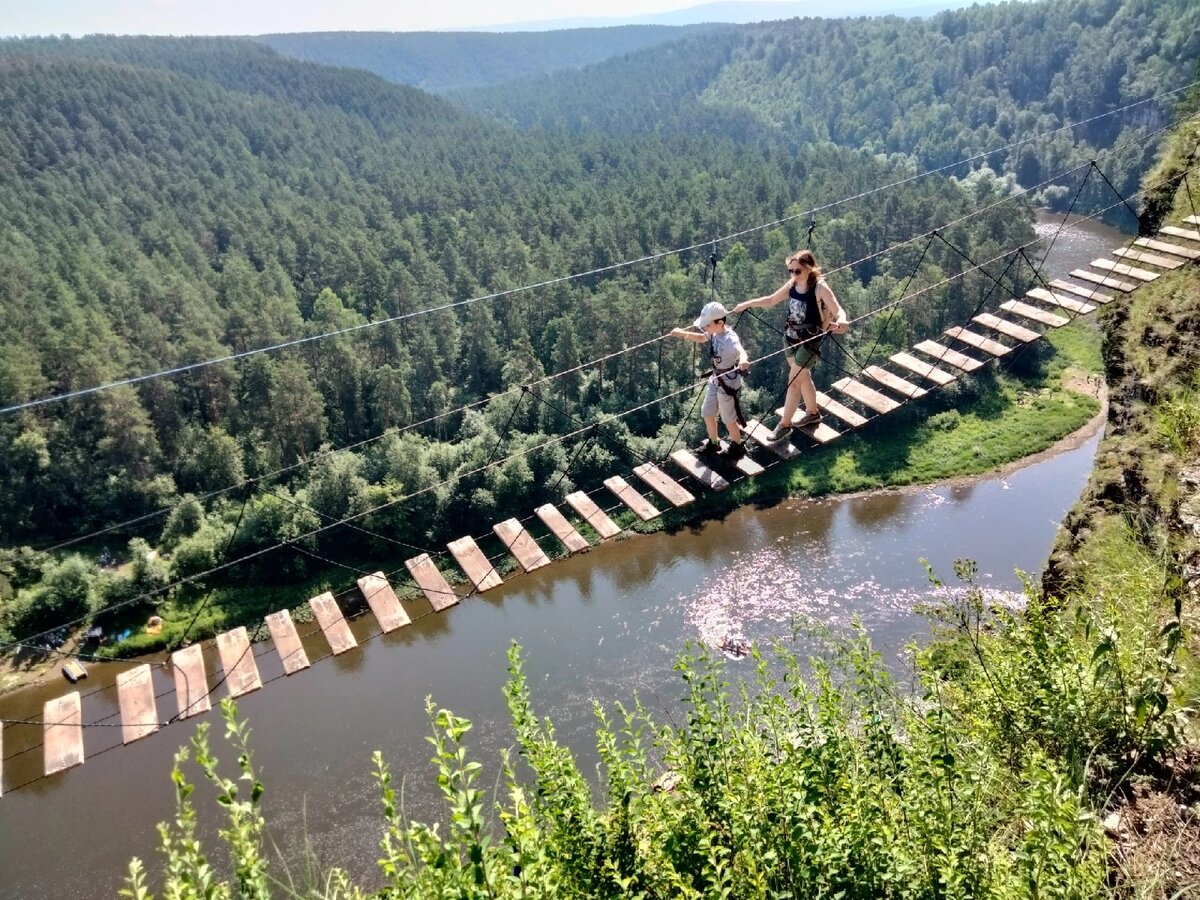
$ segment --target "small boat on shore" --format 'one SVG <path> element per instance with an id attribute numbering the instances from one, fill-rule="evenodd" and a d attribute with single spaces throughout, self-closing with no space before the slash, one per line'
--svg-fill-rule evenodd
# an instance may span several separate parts
<path id="1" fill-rule="evenodd" d="M 62 667 L 61 671 L 65 679 L 73 684 L 87 677 L 87 671 L 79 661 L 75 660 L 68 660 Z"/>

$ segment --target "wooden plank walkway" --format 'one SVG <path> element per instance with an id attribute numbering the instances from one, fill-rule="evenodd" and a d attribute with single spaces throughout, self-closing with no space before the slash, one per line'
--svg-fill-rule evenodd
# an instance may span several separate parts
<path id="1" fill-rule="evenodd" d="M 1187 247 L 1168 242 L 1161 241 L 1150 238 L 1138 237 L 1133 244 L 1152 250 L 1177 256 L 1187 260 L 1195 260 L 1200 259 L 1200 251 Z"/>
<path id="2" fill-rule="evenodd" d="M 1068 282 L 1062 279 L 1054 279 L 1049 282 L 1049 287 L 1056 292 L 1071 294 L 1081 298 L 1090 303 L 1103 305 L 1112 301 L 1115 296 L 1101 291 L 1096 288 L 1085 287 Z"/>
<path id="3" fill-rule="evenodd" d="M 552 504 L 546 504 L 537 508 L 535 512 L 539 518 L 551 531 L 569 553 L 574 553 L 586 551 L 591 548 L 586 539 L 580 534 L 563 514 Z"/>
<path id="4" fill-rule="evenodd" d="M 1159 230 L 1159 234 L 1165 234 L 1174 237 L 1200 242 L 1200 231 L 1189 229 L 1185 229 L 1174 226 L 1162 226 Z"/>
<path id="5" fill-rule="evenodd" d="M 670 454 L 670 458 L 674 463 L 704 486 L 713 491 L 722 491 L 728 488 L 730 483 L 719 473 L 707 465 L 690 450 L 683 449 L 674 451 Z"/>
<path id="6" fill-rule="evenodd" d="M 285 608 L 265 616 L 265 620 L 273 640 L 276 651 L 280 658 L 285 674 L 289 675 L 309 667 L 310 663 L 301 641 L 297 633 L 290 611 Z"/>
<path id="7" fill-rule="evenodd" d="M 239 627 L 218 635 L 216 641 L 219 656 L 225 680 L 230 696 L 235 698 L 262 688 L 262 683 L 251 647 L 246 627 Z"/>
<path id="8" fill-rule="evenodd" d="M 924 340 L 913 346 L 915 349 L 949 365 L 968 373 L 975 371 L 982 366 L 983 362 L 953 349 L 929 340 Z"/>
<path id="9" fill-rule="evenodd" d="M 664 472 L 652 463 L 647 462 L 634 467 L 633 473 L 649 486 L 677 508 L 688 504 L 695 500 L 695 496 L 688 491 L 680 484 L 672 479 Z"/>
<path id="10" fill-rule="evenodd" d="M 201 645 L 195 644 L 173 653 L 170 658 L 176 692 L 177 716 L 180 720 L 211 710 L 211 703 Z"/>
<path id="11" fill-rule="evenodd" d="M 1009 300 L 1000 305 L 1000 309 L 1047 326 L 1053 328 L 1061 327 L 1069 323 L 1069 318 L 1041 309 L 1017 300 Z"/>
<path id="12" fill-rule="evenodd" d="M 604 481 L 605 486 L 617 496 L 625 505 L 636 513 L 641 519 L 648 521 L 660 515 L 660 511 L 637 491 L 621 476 L 612 476 Z"/>
<path id="13" fill-rule="evenodd" d="M 831 414 L 851 428 L 857 428 L 866 423 L 868 419 L 844 405 L 837 400 L 818 390 L 815 394 L 819 409 L 824 413 Z M 782 416 L 782 409 L 777 411 L 777 415 Z"/>
<path id="14" fill-rule="evenodd" d="M 580 490 L 567 495 L 565 500 L 580 517 L 584 519 L 599 535 L 604 540 L 620 534 L 621 530 L 605 512 L 585 493 Z"/>
<path id="15" fill-rule="evenodd" d="M 459 603 L 458 596 L 431 558 L 429 554 L 425 553 L 405 561 L 405 565 L 414 580 L 436 612 L 440 612 Z"/>
<path id="16" fill-rule="evenodd" d="M 940 387 L 952 382 L 956 379 L 955 375 L 939 368 L 931 363 L 926 362 L 906 352 L 898 352 L 889 357 L 891 361 L 917 375 L 931 381 Z"/>
<path id="17" fill-rule="evenodd" d="M 824 421 L 804 426 L 798 424 L 806 414 L 806 410 L 802 407 L 797 409 L 793 415 L 792 422 L 793 433 L 802 433 L 820 444 L 825 444 L 839 436 L 841 432 L 833 428 Z M 823 395 L 817 392 L 818 406 L 824 416 L 833 412 L 834 406 L 850 413 L 865 423 L 867 419 L 859 416 L 837 402 L 825 397 L 826 402 L 822 402 Z M 776 414 L 782 422 L 784 408 L 780 407 L 776 409 Z"/>
<path id="18" fill-rule="evenodd" d="M 863 368 L 863 373 L 906 399 L 916 399 L 926 395 L 928 391 L 878 366 L 871 365 Z"/>
<path id="19" fill-rule="evenodd" d="M 981 313 L 973 317 L 972 321 L 979 323 L 999 333 L 1024 343 L 1031 342 L 1041 337 L 1040 333 L 989 313 Z"/>
<path id="20" fill-rule="evenodd" d="M 1099 308 L 1094 304 L 1074 299 L 1070 297 L 1040 288 L 1034 288 L 1028 292 L 1027 297 L 1036 299 L 1048 304 L 1056 306 L 1078 314 L 1088 314 Z"/>
<path id="21" fill-rule="evenodd" d="M 1082 280 L 1090 282 L 1127 293 L 1136 289 L 1137 285 L 1131 282 L 1102 275 L 1083 269 L 1076 269 L 1071 271 L 1070 276 Z"/>
<path id="22" fill-rule="evenodd" d="M 357 585 L 379 623 L 383 632 L 387 633 L 410 624 L 410 618 L 400 602 L 388 580 L 382 570 L 362 577 L 357 580 Z"/>
<path id="23" fill-rule="evenodd" d="M 357 641 L 350 629 L 347 621 L 334 596 L 330 591 L 309 599 L 309 603 L 314 615 L 324 634 L 333 654 L 337 655 L 357 647 Z"/>
<path id="24" fill-rule="evenodd" d="M 1117 248 L 1111 251 L 1117 257 L 1170 270 L 1177 269 L 1186 263 L 1181 259 L 1172 259 L 1168 257 L 1153 253 L 1122 248 Z"/>
<path id="25" fill-rule="evenodd" d="M 477 590 L 481 593 L 503 584 L 501 576 L 469 535 L 447 543 L 448 548 Z"/>
<path id="26" fill-rule="evenodd" d="M 1089 264 L 1100 270 L 1138 280 L 1147 283 L 1154 281 L 1159 277 L 1158 273 L 1126 264 L 1116 263 L 1106 259 L 1098 259 Z"/>
<path id="27" fill-rule="evenodd" d="M 43 744 L 44 772 L 47 776 L 84 763 L 84 748 L 80 692 L 76 691 L 44 703 L 43 710 Z"/>
<path id="28" fill-rule="evenodd" d="M 1005 355 L 1012 349 L 1008 346 L 959 326 L 955 326 L 945 329 L 944 333 L 953 338 L 997 357 Z"/>
<path id="29" fill-rule="evenodd" d="M 550 560 L 519 520 L 514 517 L 493 525 L 493 529 L 526 572 L 531 572 L 550 564 Z"/>
<path id="30" fill-rule="evenodd" d="M 1189 224 L 1193 224 L 1200 225 L 1200 216 L 1194 215 L 1190 215 L 1184 218 L 1185 223 Z"/>
<path id="31" fill-rule="evenodd" d="M 849 377 L 845 377 L 832 384 L 832 388 L 845 394 L 858 402 L 880 414 L 885 414 L 898 408 L 900 403 Z"/>

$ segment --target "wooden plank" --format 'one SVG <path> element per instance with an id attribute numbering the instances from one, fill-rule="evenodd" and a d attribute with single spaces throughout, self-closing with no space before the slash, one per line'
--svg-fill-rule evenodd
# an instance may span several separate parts
<path id="1" fill-rule="evenodd" d="M 1190 215 L 1185 218 L 1185 223 L 1189 224 L 1193 224 L 1200 225 L 1200 216 L 1194 215 Z"/>
<path id="2" fill-rule="evenodd" d="M 898 352 L 890 357 L 890 361 L 940 386 L 953 382 L 956 378 L 955 374 L 950 373 L 905 352 Z"/>
<path id="3" fill-rule="evenodd" d="M 124 744 L 129 744 L 156 732 L 159 728 L 151 667 L 146 663 L 116 674 L 116 683 L 122 728 L 122 739 Z"/>
<path id="4" fill-rule="evenodd" d="M 1184 265 L 1184 261 L 1180 259 L 1174 259 L 1153 253 L 1123 248 L 1118 248 L 1111 251 L 1117 257 L 1170 270 L 1178 268 Z"/>
<path id="5" fill-rule="evenodd" d="M 1026 343 L 1034 341 L 1041 337 L 1040 333 L 989 313 L 981 313 L 973 317 L 972 321 L 976 322 L 1014 339 Z"/>
<path id="6" fill-rule="evenodd" d="M 815 395 L 819 409 L 824 413 L 831 414 L 851 428 L 856 428 L 866 423 L 868 419 L 851 409 L 845 406 L 835 399 L 820 391 L 816 391 Z M 803 415 L 803 410 L 797 410 L 797 415 Z M 776 412 L 782 417 L 782 408 Z"/>
<path id="7" fill-rule="evenodd" d="M 695 497 L 680 484 L 672 479 L 664 472 L 652 463 L 647 462 L 637 466 L 633 470 L 634 474 L 673 505 L 678 508 L 694 501 Z"/>
<path id="8" fill-rule="evenodd" d="M 77 691 L 44 703 L 43 711 L 43 732 L 44 774 L 49 775 L 82 764 L 84 760 L 83 732 L 80 695 Z"/>
<path id="9" fill-rule="evenodd" d="M 447 581 L 428 553 L 406 560 L 405 565 L 416 583 L 428 600 L 435 611 L 440 612 L 458 603 L 459 599 L 456 593 Z"/>
<path id="10" fill-rule="evenodd" d="M 173 653 L 170 658 L 176 691 L 178 718 L 183 719 L 211 710 L 211 703 L 201 645 L 194 644 Z"/>
<path id="11" fill-rule="evenodd" d="M 383 632 L 387 633 L 409 624 L 411 620 L 383 572 L 379 571 L 356 579 L 358 586 L 380 625 Z"/>
<path id="12" fill-rule="evenodd" d="M 590 546 L 586 540 L 553 504 L 547 504 L 538 507 L 535 511 L 539 518 L 552 532 L 569 553 L 574 553 L 588 550 Z"/>
<path id="13" fill-rule="evenodd" d="M 1102 305 L 1112 301 L 1115 296 L 1090 287 L 1079 286 L 1061 279 L 1053 279 L 1048 286 L 1056 292 L 1071 294 L 1084 299 L 1089 302 Z"/>
<path id="14" fill-rule="evenodd" d="M 825 444 L 839 437 L 841 433 L 823 421 L 817 423 L 804 426 L 793 425 L 793 429 L 807 435 L 816 442 L 820 444 Z M 803 411 L 799 411 L 793 420 L 795 424 L 803 415 Z"/>
<path id="15" fill-rule="evenodd" d="M 337 655 L 357 647 L 357 641 L 351 631 L 343 613 L 331 592 L 326 592 L 309 600 L 310 607 L 330 646 L 333 653 Z"/>
<path id="16" fill-rule="evenodd" d="M 630 485 L 620 476 L 612 476 L 604 481 L 605 486 L 617 496 L 621 501 L 641 518 L 648 521 L 660 515 L 659 510 Z"/>
<path id="17" fill-rule="evenodd" d="M 1090 282 L 1127 293 L 1136 289 L 1137 285 L 1131 282 L 1105 276 L 1083 269 L 1074 269 L 1069 273 L 1071 277 Z"/>
<path id="18" fill-rule="evenodd" d="M 777 455 L 784 460 L 790 460 L 799 454 L 800 450 L 786 438 L 775 441 L 769 440 L 773 429 L 769 429 L 757 420 L 750 420 L 742 430 L 746 436 Z"/>
<path id="19" fill-rule="evenodd" d="M 1001 310 L 1008 312 L 1053 328 L 1061 327 L 1069 323 L 1071 319 L 1016 300 L 1009 300 L 1000 305 Z"/>
<path id="20" fill-rule="evenodd" d="M 847 377 L 839 380 L 832 385 L 833 389 L 838 390 L 880 414 L 885 414 L 899 407 L 899 403 L 853 379 Z"/>
<path id="21" fill-rule="evenodd" d="M 1078 300 L 1040 288 L 1034 288 L 1029 291 L 1027 296 L 1078 314 L 1086 314 L 1095 311 L 1098 306 Z"/>
<path id="22" fill-rule="evenodd" d="M 475 542 L 469 535 L 447 543 L 448 548 L 477 590 L 482 593 L 502 584 L 502 578 Z"/>
<path id="23" fill-rule="evenodd" d="M 1171 236 L 1190 240 L 1200 242 L 1200 231 L 1188 229 L 1184 229 L 1173 226 L 1162 226 L 1159 230 L 1159 234 L 1165 234 Z"/>
<path id="24" fill-rule="evenodd" d="M 955 326 L 945 329 L 945 334 L 962 342 L 995 356 L 1001 356 L 1009 352 L 1011 348 L 1003 344 L 959 326 Z"/>
<path id="25" fill-rule="evenodd" d="M 966 372 L 973 372 L 982 366 L 983 362 L 930 340 L 925 340 L 915 345 L 914 349 L 924 353 L 940 361 Z"/>
<path id="26" fill-rule="evenodd" d="M 878 366 L 871 365 L 864 368 L 863 374 L 878 382 L 903 397 L 910 399 L 915 399 L 925 395 L 928 391 Z"/>
<path id="27" fill-rule="evenodd" d="M 1142 237 L 1135 239 L 1134 244 L 1152 250 L 1162 253 L 1166 253 L 1189 260 L 1200 259 L 1200 251 L 1172 243 Z"/>
<path id="28" fill-rule="evenodd" d="M 251 647 L 246 627 L 239 627 L 218 635 L 216 639 L 217 647 L 230 696 L 235 698 L 261 688 L 262 684 Z"/>
<path id="29" fill-rule="evenodd" d="M 1106 259 L 1096 259 L 1091 264 L 1094 268 L 1135 279 L 1142 282 L 1151 282 L 1160 277 L 1158 273 L 1126 264 L 1116 263 Z"/>
<path id="30" fill-rule="evenodd" d="M 672 452 L 669 457 L 674 463 L 706 487 L 714 491 L 723 491 L 729 487 L 728 481 L 689 450 L 684 449 Z"/>
<path id="31" fill-rule="evenodd" d="M 493 525 L 493 530 L 501 539 L 526 572 L 530 572 L 550 564 L 550 560 L 520 522 L 515 517 Z"/>
<path id="32" fill-rule="evenodd" d="M 733 466 L 743 474 L 749 477 L 755 477 L 764 471 L 763 467 L 747 455 L 744 455 L 733 462 Z M 727 440 L 722 440 L 721 445 L 722 449 L 727 452 L 729 444 Z M 723 453 L 717 457 L 728 463 L 728 457 Z"/>
<path id="33" fill-rule="evenodd" d="M 588 495 L 581 491 L 577 491 L 568 495 L 565 499 L 575 512 L 581 517 L 604 539 L 610 538 L 619 534 L 621 530 L 604 511 L 600 509 Z"/>
<path id="34" fill-rule="evenodd" d="M 309 667 L 310 663 L 297 632 L 289 610 L 285 608 L 264 617 L 272 637 L 276 651 L 280 658 L 285 674 L 289 675 Z"/>

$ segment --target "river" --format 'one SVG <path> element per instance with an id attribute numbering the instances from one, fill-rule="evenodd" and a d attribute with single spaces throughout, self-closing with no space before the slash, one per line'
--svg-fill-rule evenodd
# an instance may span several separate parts
<path id="1" fill-rule="evenodd" d="M 324 865 L 341 865 L 371 884 L 382 822 L 370 768 L 370 752 L 379 748 L 406 783 L 407 813 L 414 818 L 437 818 L 424 697 L 474 721 L 468 744 L 493 778 L 497 753 L 512 742 L 501 692 L 510 641 L 523 645 L 533 702 L 579 755 L 585 772 L 594 764 L 592 700 L 610 703 L 639 695 L 648 707 L 667 716 L 683 691 L 671 664 L 689 639 L 715 641 L 732 632 L 760 642 L 791 636 L 793 622 L 811 622 L 841 630 L 859 618 L 887 658 L 901 667 L 904 644 L 928 632 L 915 606 L 935 596 L 920 562 L 922 556 L 949 581 L 955 557 L 975 558 L 985 588 L 1006 593 L 1021 589 L 1017 570 L 1037 573 L 1045 563 L 1059 523 L 1078 497 L 1091 471 L 1098 435 L 1078 447 L 1005 474 L 922 488 L 819 501 L 791 500 L 766 509 L 742 508 L 691 529 L 612 542 L 535 572 L 390 635 L 374 636 L 369 616 L 353 623 L 363 646 L 241 699 L 239 708 L 251 724 L 256 763 L 267 786 L 264 808 L 274 840 L 288 848 L 305 832 Z M 157 863 L 155 823 L 173 817 L 169 774 L 173 753 L 194 731 L 191 723 L 168 726 L 154 736 L 121 749 L 118 726 L 86 730 L 87 764 L 50 778 L 36 779 L 41 761 L 32 726 L 8 726 L 4 733 L 4 795 L 0 802 L 0 898 L 82 898 L 114 895 L 132 855 Z M 1058 275 L 1124 242 L 1119 231 L 1088 223 L 1059 237 L 1045 271 Z M 95 722 L 115 712 L 114 667 L 96 667 L 84 687 L 84 721 Z M 39 719 L 43 700 L 66 692 L 65 683 L 50 683 L 0 697 L 0 716 Z M 197 789 L 204 836 L 212 840 L 218 823 L 209 789 Z M 264 679 L 278 673 L 278 660 L 264 644 L 256 648 Z M 1048 234 L 1059 219 L 1044 216 L 1038 232 Z M 309 655 L 323 655 L 324 641 L 314 637 Z M 160 699 L 160 716 L 173 711 L 170 696 Z M 205 717 L 220 731 L 217 713 Z M 232 756 L 217 739 L 218 755 Z"/>

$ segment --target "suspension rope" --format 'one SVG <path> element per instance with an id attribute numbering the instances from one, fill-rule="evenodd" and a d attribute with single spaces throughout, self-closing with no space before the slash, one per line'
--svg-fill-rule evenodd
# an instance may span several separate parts
<path id="1" fill-rule="evenodd" d="M 191 629 L 195 624 L 201 614 L 207 607 L 212 597 L 215 592 L 210 591 L 199 606 L 186 627 L 174 648 L 176 650 L 183 646 Z M 226 561 L 243 518 L 250 497 L 249 493 L 243 501 L 238 517 L 222 552 L 221 556 L 222 562 Z"/>
<path id="2" fill-rule="evenodd" d="M 901 298 L 905 295 L 921 267 L 938 232 L 936 228 L 930 235 L 925 245 L 918 260 L 900 293 Z M 867 366 L 871 363 L 876 349 L 884 333 L 889 325 L 896 308 L 893 307 L 884 323 L 877 329 L 875 341 L 867 355 Z M 865 369 L 865 365 L 860 364 L 860 370 Z"/>

